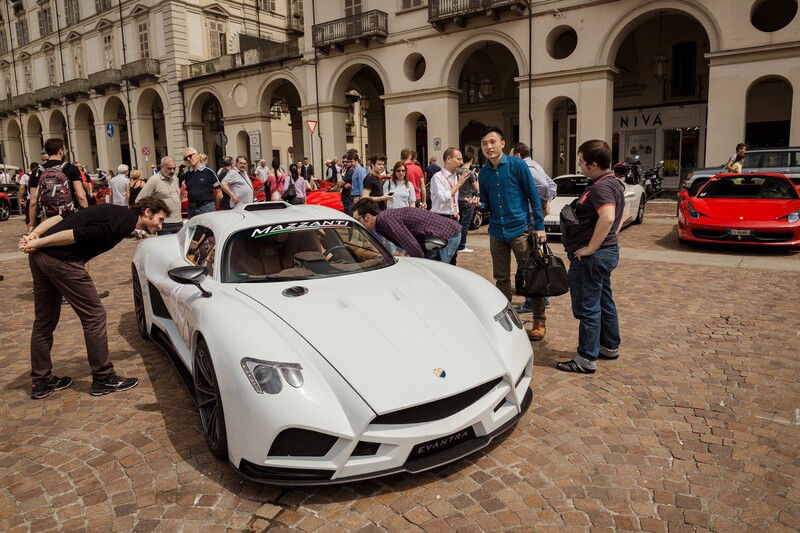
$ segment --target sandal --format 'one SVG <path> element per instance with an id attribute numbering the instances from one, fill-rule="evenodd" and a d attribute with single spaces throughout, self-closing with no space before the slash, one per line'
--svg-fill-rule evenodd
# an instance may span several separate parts
<path id="1" fill-rule="evenodd" d="M 568 360 L 570 361 L 559 362 L 556 364 L 556 368 L 563 371 L 567 372 L 571 372 L 583 374 L 593 374 L 597 370 L 583 367 L 573 360 Z"/>

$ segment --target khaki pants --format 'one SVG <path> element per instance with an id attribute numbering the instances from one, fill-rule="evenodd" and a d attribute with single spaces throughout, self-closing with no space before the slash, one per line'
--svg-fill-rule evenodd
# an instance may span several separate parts
<path id="1" fill-rule="evenodd" d="M 109 359 L 105 310 L 98 296 L 95 286 L 84 265 L 78 262 L 67 262 L 52 257 L 40 251 L 29 255 L 29 262 L 33 280 L 35 316 L 31 336 L 31 378 L 35 380 L 48 379 L 52 374 L 51 350 L 53 343 L 53 333 L 60 319 L 62 295 L 81 320 L 88 358 L 92 373 L 95 378 L 101 378 L 113 373 L 113 365 Z"/>
<path id="2" fill-rule="evenodd" d="M 490 236 L 490 250 L 493 266 L 493 275 L 497 287 L 506 297 L 510 301 L 513 295 L 511 281 L 511 253 L 513 252 L 518 266 L 525 260 L 530 252 L 528 240 L 528 231 L 506 243 Z M 531 303 L 533 311 L 534 322 L 545 322 L 546 318 L 544 298 L 532 298 Z"/>

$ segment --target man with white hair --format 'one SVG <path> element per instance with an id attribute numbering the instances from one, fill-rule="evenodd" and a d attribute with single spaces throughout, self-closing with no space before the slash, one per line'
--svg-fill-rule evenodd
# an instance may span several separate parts
<path id="1" fill-rule="evenodd" d="M 182 225 L 181 207 L 180 188 L 176 174 L 177 162 L 172 156 L 164 156 L 160 162 L 160 170 L 146 182 L 138 196 L 139 199 L 150 196 L 161 199 L 169 208 L 171 213 L 164 221 L 162 228 L 158 233 L 163 234 L 173 233 L 179 230 Z"/>
<path id="2" fill-rule="evenodd" d="M 117 173 L 112 179 L 110 183 L 110 191 L 111 203 L 115 205 L 126 207 L 128 206 L 128 188 L 129 180 L 128 176 L 129 168 L 125 163 L 118 166 Z"/>

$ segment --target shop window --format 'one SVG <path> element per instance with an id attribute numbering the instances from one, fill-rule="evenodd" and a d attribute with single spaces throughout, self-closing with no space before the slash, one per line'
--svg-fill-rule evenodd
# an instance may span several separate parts
<path id="1" fill-rule="evenodd" d="M 696 78 L 697 54 L 697 42 L 683 42 L 674 44 L 672 50 L 673 59 L 672 62 L 672 74 L 670 82 L 670 97 L 674 98 L 695 96 L 697 84 Z"/>
<path id="2" fill-rule="evenodd" d="M 550 56 L 559 60 L 568 57 L 573 53 L 577 46 L 578 37 L 576 32 L 572 27 L 564 25 L 553 29 L 548 36 L 546 42 L 546 47 Z"/>
<path id="3" fill-rule="evenodd" d="M 757 29 L 764 32 L 772 32 L 777 31 L 787 26 L 794 18 L 798 10 L 798 4 L 797 0 L 758 0 L 753 5 L 750 16 L 751 23 Z"/>

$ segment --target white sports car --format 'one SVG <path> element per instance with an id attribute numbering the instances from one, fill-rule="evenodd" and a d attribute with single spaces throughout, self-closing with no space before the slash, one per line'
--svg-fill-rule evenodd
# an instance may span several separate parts
<path id="1" fill-rule="evenodd" d="M 155 340 L 188 370 L 206 441 L 214 455 L 228 459 L 245 478 L 267 483 L 292 485 L 334 483 L 375 477 L 403 471 L 418 472 L 456 460 L 483 447 L 518 421 L 532 401 L 533 349 L 513 308 L 492 284 L 472 272 L 435 261 L 391 256 L 380 242 L 354 219 L 326 207 L 267 202 L 194 217 L 176 234 L 148 239 L 139 244 L 132 265 L 135 312 L 140 335 Z"/>
<path id="2" fill-rule="evenodd" d="M 548 235 L 561 235 L 560 220 L 560 213 L 563 207 L 569 204 L 584 193 L 588 183 L 587 178 L 580 174 L 569 174 L 560 176 L 554 179 L 557 187 L 557 196 L 550 204 L 549 214 L 545 218 L 545 230 Z M 622 221 L 622 227 L 632 224 L 640 224 L 644 219 L 646 203 L 646 195 L 644 187 L 638 183 L 623 182 L 625 186 L 625 210 Z"/>

